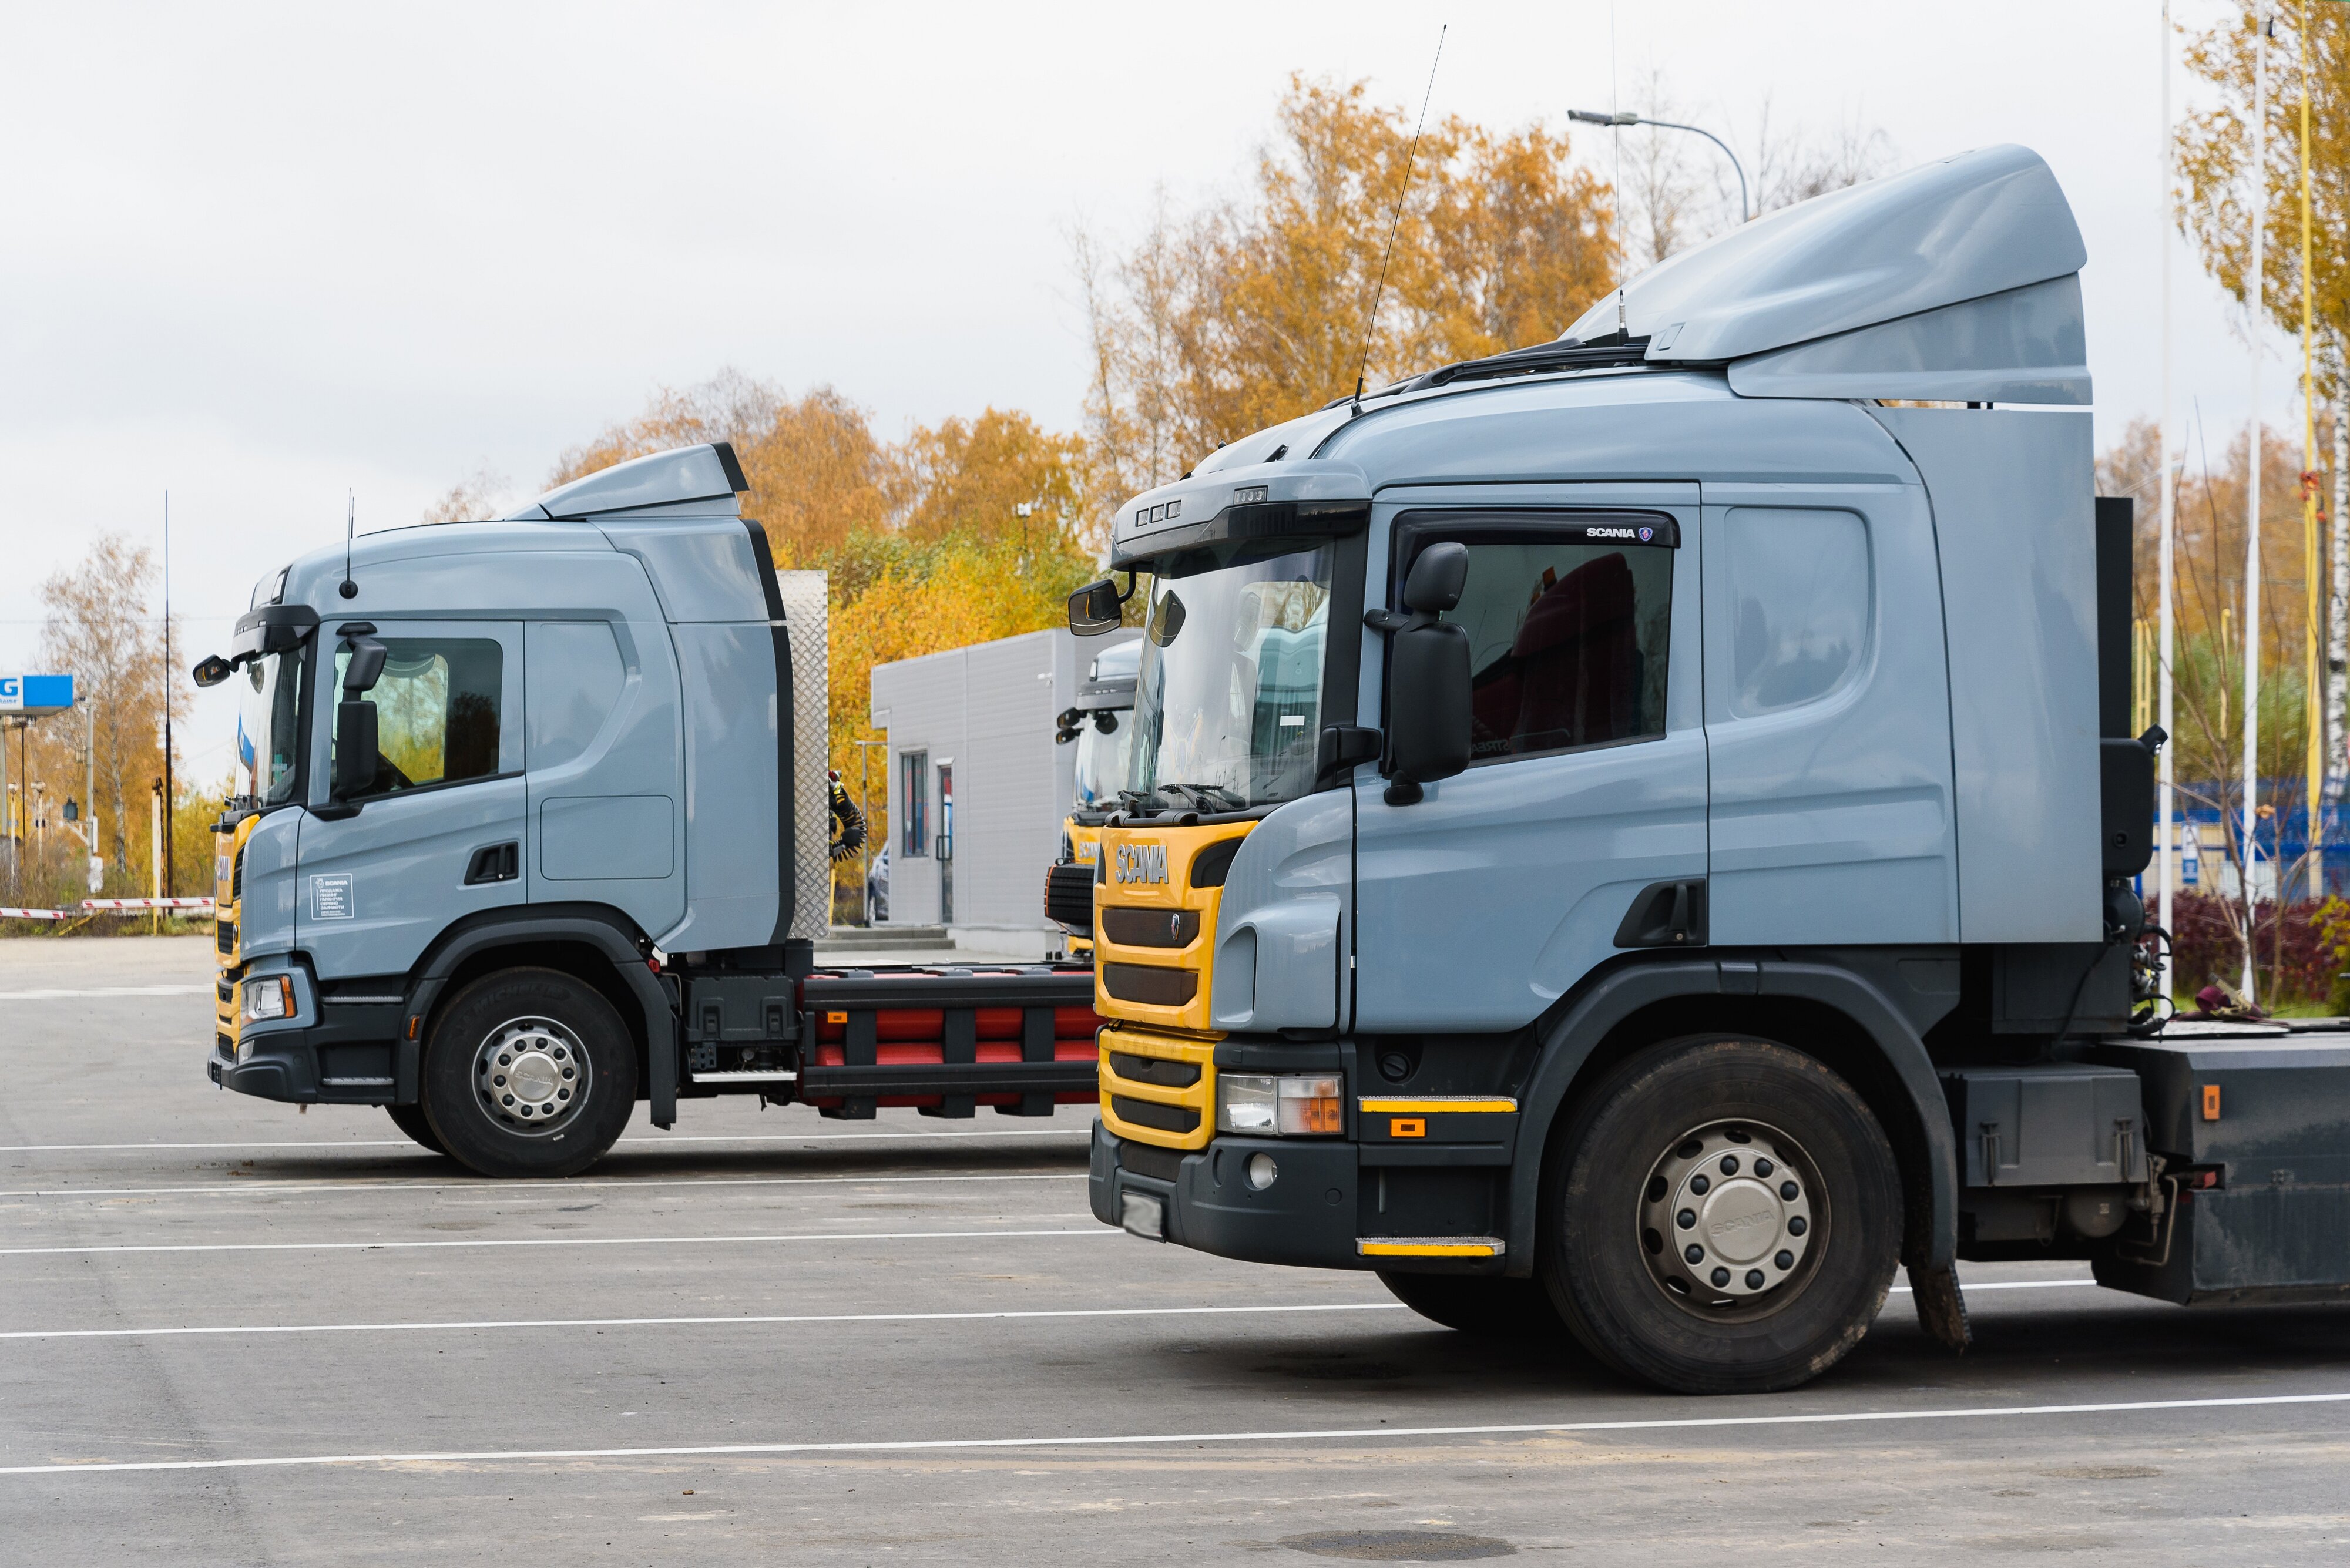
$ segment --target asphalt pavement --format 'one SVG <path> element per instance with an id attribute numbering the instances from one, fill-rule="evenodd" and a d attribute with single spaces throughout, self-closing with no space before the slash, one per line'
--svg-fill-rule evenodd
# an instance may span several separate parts
<path id="1" fill-rule="evenodd" d="M 829 1121 L 804 1109 L 687 1102 L 670 1133 L 639 1122 L 591 1173 L 566 1182 L 484 1182 L 407 1142 L 379 1110 L 292 1108 L 217 1091 L 206 1082 L 211 951 L 201 938 L 0 941 L 0 1561 L 47 1563 L 1132 1563 L 1555 1557 L 1591 1561 L 2005 1558 L 2052 1551 L 2095 1563 L 2336 1561 L 2350 1542 L 2350 1313 L 2182 1310 L 2096 1289 L 2074 1262 L 1968 1267 L 1976 1347 L 1953 1356 L 1919 1334 L 1903 1293 L 1844 1364 L 1800 1392 L 1730 1400 L 1674 1397 L 1621 1381 L 1570 1349 L 1487 1345 L 1416 1319 L 1367 1276 L 1247 1266 L 1130 1239 L 1087 1213 L 1084 1106 L 1050 1119 Z"/>

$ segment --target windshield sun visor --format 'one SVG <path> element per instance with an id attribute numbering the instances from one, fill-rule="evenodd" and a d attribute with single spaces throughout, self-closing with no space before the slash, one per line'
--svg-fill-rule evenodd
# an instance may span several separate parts
<path id="1" fill-rule="evenodd" d="M 265 605 L 239 618 L 234 626 L 227 659 L 234 665 L 241 665 L 255 658 L 289 651 L 299 646 L 319 626 L 319 613 L 307 605 Z"/>
<path id="2" fill-rule="evenodd" d="M 1115 523 L 1110 566 L 1118 570 L 1173 550 L 1232 540 L 1305 536 L 1333 537 L 1357 533 L 1367 524 L 1371 506 L 1367 477 L 1352 462 L 1305 462 L 1221 472 L 1154 490 L 1128 503 Z"/>

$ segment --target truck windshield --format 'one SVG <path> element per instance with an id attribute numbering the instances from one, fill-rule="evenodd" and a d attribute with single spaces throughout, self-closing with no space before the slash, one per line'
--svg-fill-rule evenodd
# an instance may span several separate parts
<path id="1" fill-rule="evenodd" d="M 1313 788 L 1333 553 L 1326 541 L 1226 541 L 1160 558 L 1150 589 L 1137 699 L 1128 801 L 1143 810 L 1241 811 L 1298 797 Z"/>
<path id="2" fill-rule="evenodd" d="M 1132 710 L 1106 710 L 1087 715 L 1076 742 L 1074 809 L 1086 812 L 1106 812 L 1118 807 L 1120 794 L 1128 786 L 1134 730 Z"/>
<path id="3" fill-rule="evenodd" d="M 244 687 L 239 691 L 236 769 L 243 792 L 263 806 L 291 802 L 296 790 L 300 697 L 307 644 L 288 652 L 255 659 L 244 670 Z"/>

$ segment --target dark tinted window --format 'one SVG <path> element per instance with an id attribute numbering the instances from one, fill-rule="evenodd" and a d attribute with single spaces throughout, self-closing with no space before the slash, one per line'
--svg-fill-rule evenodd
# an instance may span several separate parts
<path id="1" fill-rule="evenodd" d="M 1461 603 L 1442 619 L 1463 628 L 1471 642 L 1473 759 L 1552 751 L 1663 734 L 1674 550 L 1663 545 L 1599 543 L 1581 538 L 1529 534 L 1503 542 L 1469 541 L 1470 568 Z"/>

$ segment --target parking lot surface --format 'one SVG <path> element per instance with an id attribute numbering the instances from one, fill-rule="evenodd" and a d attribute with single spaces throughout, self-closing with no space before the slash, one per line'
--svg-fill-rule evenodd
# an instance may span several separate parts
<path id="1" fill-rule="evenodd" d="M 639 1123 L 590 1174 L 565 1182 L 484 1182 L 407 1142 L 379 1110 L 287 1107 L 219 1092 L 206 1083 L 211 957 L 202 939 L 0 942 L 0 1560 L 31 1563 L 468 1563 L 527 1552 L 531 1561 L 868 1563 L 1295 1560 L 2003 1558 L 2052 1550 L 2089 1561 L 2303 1562 L 2338 1559 L 2350 1542 L 2350 1313 L 2181 1310 L 2095 1289 L 2076 1262 L 1969 1267 L 1976 1347 L 1953 1356 L 1919 1334 L 1902 1293 L 1849 1359 L 1807 1389 L 1713 1401 L 1665 1396 L 1607 1375 L 1570 1348 L 1481 1344 L 1412 1316 L 1369 1276 L 1253 1267 L 1136 1241 L 1087 1213 L 1084 1107 L 1045 1120 L 826 1122 L 805 1109 L 686 1102 L 671 1133 Z"/>

